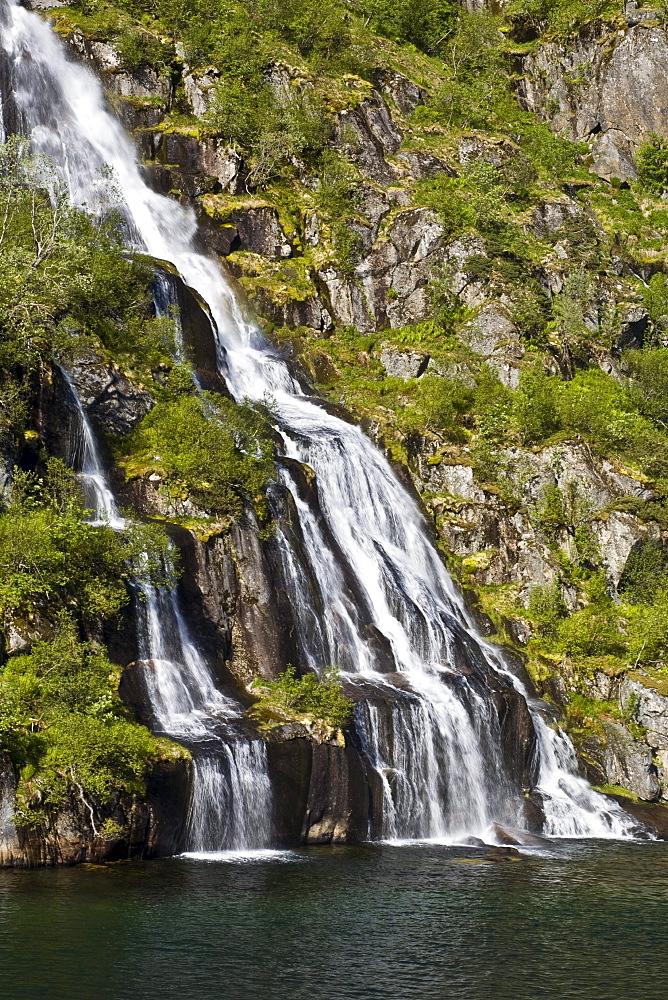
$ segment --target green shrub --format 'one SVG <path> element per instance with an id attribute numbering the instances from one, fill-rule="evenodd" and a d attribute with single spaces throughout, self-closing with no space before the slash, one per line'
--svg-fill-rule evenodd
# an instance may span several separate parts
<path id="1" fill-rule="evenodd" d="M 462 12 L 459 4 L 450 0 L 366 0 L 363 7 L 371 13 L 371 23 L 374 29 L 394 39 L 404 39 L 431 54 L 435 54 L 442 50 L 447 40 L 457 25 L 457 16 Z"/>
<path id="2" fill-rule="evenodd" d="M 127 583 L 139 565 L 151 576 L 157 574 L 166 546 L 164 538 L 153 529 L 135 527 L 119 532 L 105 526 L 94 526 L 86 522 L 86 513 L 73 475 L 59 460 L 49 459 L 45 478 L 19 472 L 15 474 L 11 498 L 5 512 L 0 515 L 0 616 L 6 621 L 38 615 L 48 620 L 58 616 L 63 609 L 72 609 L 83 625 L 113 617 L 128 601 Z"/>
<path id="3" fill-rule="evenodd" d="M 636 162 L 639 178 L 642 184 L 651 191 L 662 192 L 668 187 L 668 141 L 655 133 L 651 133 L 648 139 L 640 144 L 636 154 Z"/>
<path id="4" fill-rule="evenodd" d="M 507 14 L 516 30 L 524 37 L 528 33 L 546 32 L 550 34 L 563 35 L 571 34 L 584 24 L 590 21 L 606 17 L 614 17 L 620 14 L 622 6 L 620 0 L 512 0 L 507 9 Z"/>
<path id="5" fill-rule="evenodd" d="M 29 653 L 10 658 L 0 673 L 0 750 L 8 753 L 20 777 L 17 792 L 17 823 L 37 826 L 73 792 L 78 797 L 93 796 L 99 804 L 107 802 L 118 791 L 142 793 L 144 775 L 151 763 L 166 752 L 166 743 L 155 739 L 145 728 L 135 725 L 117 694 L 119 671 L 108 659 L 102 647 L 90 640 L 81 640 L 72 616 L 63 611 L 54 623 L 52 638 L 35 641 Z"/>
<path id="6" fill-rule="evenodd" d="M 149 66 L 160 70 L 165 68 L 165 50 L 159 39 L 148 32 L 133 30 L 126 30 L 117 35 L 114 39 L 114 43 L 121 57 L 124 68 L 133 73 L 142 67 Z"/>
<path id="7" fill-rule="evenodd" d="M 253 683 L 253 692 L 258 696 L 258 700 L 250 711 L 251 716 L 260 722 L 260 728 L 269 729 L 288 721 L 303 721 L 306 717 L 334 728 L 341 728 L 349 723 L 352 717 L 353 703 L 342 693 L 337 668 L 326 668 L 319 677 L 314 673 L 308 673 L 298 678 L 294 667 L 288 666 L 278 680 L 272 682 L 257 677 Z"/>
<path id="8" fill-rule="evenodd" d="M 549 642 L 555 639 L 559 624 L 568 616 L 568 610 L 563 600 L 561 588 L 558 583 L 543 586 L 537 585 L 532 587 L 529 600 L 528 612 L 529 616 L 536 626 L 541 637 Z"/>
<path id="9" fill-rule="evenodd" d="M 628 352 L 625 357 L 626 368 L 632 378 L 630 398 L 640 413 L 654 421 L 662 428 L 668 427 L 668 348 L 658 348 L 657 349 Z"/>
<path id="10" fill-rule="evenodd" d="M 130 472 L 152 470 L 164 476 L 162 490 L 174 501 L 192 499 L 210 513 L 240 516 L 244 500 L 253 501 L 261 513 L 265 511 L 264 490 L 274 472 L 271 430 L 266 415 L 260 407 L 239 405 L 221 397 L 205 393 L 199 396 L 183 395 L 159 402 L 127 438 L 117 443 L 117 453 Z"/>
<path id="11" fill-rule="evenodd" d="M 556 390 L 559 380 L 557 376 L 547 375 L 542 368 L 536 367 L 521 372 L 516 414 L 519 433 L 523 444 L 535 444 L 546 440 L 559 430 L 560 423 L 556 402 Z"/>
<path id="12" fill-rule="evenodd" d="M 652 323 L 658 330 L 663 331 L 668 328 L 668 276 L 658 272 L 652 276 L 644 291 L 643 299 Z"/>
<path id="13" fill-rule="evenodd" d="M 420 181 L 417 186 L 416 195 L 418 200 L 435 211 L 446 234 L 449 238 L 454 238 L 473 226 L 476 220 L 476 214 L 466 199 L 466 195 L 460 181 L 443 175 L 438 175 L 434 177 Z"/>
<path id="14" fill-rule="evenodd" d="M 644 539 L 634 545 L 628 557 L 618 587 L 619 592 L 629 603 L 651 604 L 659 592 L 668 587 L 668 553 L 660 542 L 650 539 Z"/>

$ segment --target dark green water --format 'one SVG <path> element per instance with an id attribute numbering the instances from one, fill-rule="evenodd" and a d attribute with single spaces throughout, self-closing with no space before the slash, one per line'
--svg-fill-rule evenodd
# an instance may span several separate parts
<path id="1" fill-rule="evenodd" d="M 285 857 L 232 863 L 177 859 L 62 870 L 0 872 L 0 995 L 3 1000 L 312 1000 L 618 1000 L 660 1000 L 668 995 L 668 844 L 610 844 L 598 842 L 556 845 L 549 856 L 525 855 L 519 860 L 480 864 L 485 852 L 430 846 L 309 849 Z"/>

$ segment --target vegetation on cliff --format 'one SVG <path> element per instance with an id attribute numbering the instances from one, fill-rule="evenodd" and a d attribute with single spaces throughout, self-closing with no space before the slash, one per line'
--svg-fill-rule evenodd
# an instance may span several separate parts
<path id="1" fill-rule="evenodd" d="M 114 619 L 129 601 L 127 582 L 138 569 L 159 579 L 165 545 L 161 536 L 147 528 L 133 527 L 121 532 L 88 523 L 75 478 L 60 460 L 48 459 L 44 478 L 16 471 L 10 499 L 0 514 L 0 619 L 8 642 L 16 646 L 0 671 L 0 750 L 8 753 L 19 775 L 17 821 L 37 826 L 63 804 L 70 789 L 104 803 L 119 792 L 140 792 L 148 765 L 169 752 L 169 744 L 156 740 L 133 720 L 117 695 L 120 669 L 109 661 L 103 645 L 95 636 L 103 623 Z"/>
<path id="2" fill-rule="evenodd" d="M 268 681 L 263 678 L 256 678 L 251 688 L 258 699 L 250 711 L 250 716 L 259 723 L 259 728 L 267 731 L 289 722 L 299 722 L 311 725 L 315 723 L 336 730 L 341 729 L 352 720 L 353 702 L 346 697 L 342 690 L 337 668 L 327 668 L 319 676 L 311 672 L 298 677 L 294 667 L 289 666 L 276 681 Z"/>
<path id="3" fill-rule="evenodd" d="M 627 24 L 617 0 L 518 0 L 470 14 L 454 1 L 241 0 L 233 5 L 201 0 L 79 0 L 55 13 L 59 31 L 109 43 L 119 52 L 119 73 L 154 73 L 168 81 L 175 98 L 159 110 L 151 141 L 177 139 L 228 155 L 238 171 L 226 190 L 220 177 L 195 181 L 168 161 L 170 181 L 195 200 L 207 224 L 233 228 L 233 213 L 268 208 L 285 238 L 280 251 L 230 241 L 229 264 L 263 316 L 266 330 L 296 361 L 324 395 L 348 408 L 395 458 L 409 465 L 437 526 L 446 535 L 467 499 L 426 483 L 425 470 L 454 465 L 472 470 L 473 482 L 506 522 L 517 515 L 548 553 L 557 574 L 549 583 L 527 587 L 481 583 L 493 552 L 451 559 L 452 568 L 477 595 L 504 638 L 515 644 L 518 621 L 530 630 L 521 644 L 536 678 L 562 677 L 573 699 L 573 720 L 609 711 L 585 693 L 595 671 L 665 670 L 668 593 L 664 564 L 668 462 L 668 300 L 666 139 L 650 134 L 636 156 L 638 179 L 605 181 L 592 172 L 592 148 L 556 134 L 518 101 L 524 55 L 546 41 L 563 40 L 585 28 L 612 37 Z M 112 226 L 99 227 L 61 205 L 55 249 L 63 272 L 57 291 L 40 285 L 42 320 L 26 339 L 19 308 L 10 310 L 9 342 L 20 346 L 1 368 L 11 373 L 13 428 L 25 420 L 26 361 L 87 336 L 147 387 L 156 405 L 129 436 L 112 447 L 128 476 L 154 476 L 171 517 L 191 500 L 210 517 L 236 516 L 249 499 L 264 514 L 263 489 L 271 475 L 271 436 L 263 411 L 194 393 L 188 369 L 173 365 L 169 323 L 155 320 L 147 306 L 149 275 L 120 252 Z M 577 482 L 545 485 L 537 499 L 526 501 L 528 457 L 583 445 L 594 468 L 604 462 L 635 484 L 630 495 L 596 507 Z M 636 545 L 617 587 L 612 583 L 596 531 L 620 512 L 651 534 Z M 25 258 L 5 298 L 32 270 L 30 228 L 17 222 L 15 238 Z M 289 700 L 308 677 L 284 679 L 269 698 Z M 391 357 L 409 353 L 425 360 L 412 372 L 396 373 Z M 132 110 L 157 113 L 159 97 L 131 97 Z M 48 226 L 52 210 L 42 191 L 36 203 Z M 325 305 L 314 322 L 301 307 L 310 302 Z M 23 217 L 31 207 L 26 187 L 19 185 Z M 75 277 L 91 273 L 83 301 Z M 400 259 L 395 271 L 382 263 L 395 251 Z M 575 75 L 566 84 L 576 94 L 583 80 Z"/>

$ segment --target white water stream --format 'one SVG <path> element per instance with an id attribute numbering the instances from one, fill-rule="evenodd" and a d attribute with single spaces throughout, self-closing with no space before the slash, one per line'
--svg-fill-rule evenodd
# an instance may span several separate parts
<path id="1" fill-rule="evenodd" d="M 268 845 L 271 834 L 271 790 L 267 771 L 264 741 L 247 739 L 238 729 L 244 713 L 239 704 L 218 691 L 208 667 L 191 636 L 180 609 L 176 586 L 158 588 L 143 579 L 135 583 L 141 675 L 157 730 L 188 745 L 193 754 L 192 789 L 184 841 L 187 852 L 258 849 Z M 70 462 L 79 473 L 85 495 L 94 515 L 93 523 L 121 530 L 128 525 L 120 512 L 105 476 L 91 424 L 70 376 L 61 366 L 60 371 L 68 386 L 77 416 L 70 445 Z"/>
<path id="2" fill-rule="evenodd" d="M 298 553 L 282 529 L 278 534 L 283 583 L 292 605 L 304 662 L 318 669 L 334 664 L 369 697 L 358 706 L 357 729 L 382 791 L 382 816 L 375 819 L 375 834 L 387 838 L 428 838 L 456 841 L 471 836 L 494 840 L 493 823 L 523 827 L 522 792 L 506 761 L 494 691 L 510 686 L 527 698 L 537 738 L 534 790 L 542 799 L 548 835 L 564 837 L 629 837 L 637 828 L 616 803 L 594 792 L 577 774 L 574 753 L 566 736 L 547 725 L 496 649 L 481 638 L 432 543 L 423 516 L 380 452 L 358 429 L 326 411 L 303 392 L 282 359 L 244 315 L 218 263 L 195 249 L 196 222 L 192 212 L 151 190 L 144 181 L 133 146 L 117 120 L 106 110 L 100 84 L 86 68 L 73 62 L 45 22 L 8 0 L 0 0 L 0 53 L 6 62 L 4 105 L 38 152 L 48 155 L 66 184 L 73 202 L 95 212 L 117 207 L 127 221 L 129 242 L 156 258 L 169 261 L 208 305 L 218 340 L 221 371 L 236 399 L 269 400 L 287 456 L 314 469 L 317 498 L 307 503 L 300 495 L 292 473 L 282 472 L 284 486 L 292 493 L 299 518 L 300 545 Z M 216 693 L 185 690 L 179 716 L 196 720 L 198 705 L 210 712 Z M 155 705 L 169 697 L 170 671 L 155 672 Z M 149 659 L 159 665 L 165 657 L 151 644 Z M 180 663 L 189 664 L 185 645 Z"/>

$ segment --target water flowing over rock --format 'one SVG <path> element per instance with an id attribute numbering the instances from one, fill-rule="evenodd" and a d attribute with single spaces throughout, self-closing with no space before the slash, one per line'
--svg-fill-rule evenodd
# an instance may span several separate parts
<path id="1" fill-rule="evenodd" d="M 354 731 L 370 791 L 373 837 L 496 840 L 498 826 L 541 830 L 551 836 L 628 837 L 639 829 L 617 803 L 594 792 L 578 772 L 573 748 L 564 734 L 546 723 L 541 706 L 499 653 L 481 635 L 443 565 L 422 512 L 378 449 L 354 426 L 328 411 L 304 390 L 282 358 L 245 316 L 217 261 L 197 251 L 194 215 L 146 186 L 133 149 L 118 122 L 105 111 L 101 88 L 85 69 L 70 63 L 46 24 L 6 0 L 2 0 L 4 58 L 10 62 L 14 101 L 36 149 L 52 156 L 74 203 L 92 210 L 118 209 L 126 218 L 133 247 L 171 264 L 209 310 L 218 340 L 221 372 L 234 398 L 268 402 L 281 442 L 280 484 L 295 518 L 276 521 L 272 575 L 274 589 L 291 607 L 295 663 L 303 670 L 339 666 L 345 686 L 357 703 Z M 157 590 L 140 581 L 140 673 L 156 725 L 173 737 L 187 739 L 195 755 L 193 806 L 201 821 L 189 823 L 191 846 L 198 851 L 226 846 L 209 840 L 228 836 L 220 801 L 228 793 L 256 816 L 257 839 L 261 839 L 258 782 L 265 781 L 264 746 L 240 733 L 237 705 L 221 693 L 193 641 L 173 590 Z M 310 780 L 297 782 L 300 796 L 307 787 L 306 810 L 300 836 L 316 841 L 342 838 L 341 816 L 356 813 L 347 797 L 356 780 L 352 760 L 313 749 Z M 381 270 L 389 271 L 405 317 L 416 313 L 425 261 L 442 251 L 442 232 L 429 212 L 418 209 L 419 231 L 400 217 L 390 230 Z M 376 93 L 358 108 L 339 114 L 339 141 L 380 185 L 389 185 L 394 175 L 388 160 L 402 140 L 382 98 Z M 335 807 L 324 801 L 322 781 L 342 788 Z M 95 491 L 108 490 L 100 470 L 85 470 Z M 217 740 L 230 749 L 237 771 L 222 768 L 226 753 Z M 309 469 L 313 481 L 306 492 L 296 469 Z M 99 168 L 109 169 L 115 183 L 100 187 Z M 107 498 L 98 510 L 109 512 L 112 501 Z M 351 300 L 351 312 L 367 306 Z M 527 808 L 528 794 L 540 808 Z"/>

